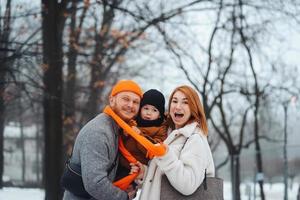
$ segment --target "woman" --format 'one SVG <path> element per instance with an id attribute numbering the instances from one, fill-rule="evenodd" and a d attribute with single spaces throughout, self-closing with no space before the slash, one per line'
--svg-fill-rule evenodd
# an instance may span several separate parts
<path id="1" fill-rule="evenodd" d="M 214 168 L 214 164 L 211 151 L 207 139 L 207 133 L 208 131 L 205 114 L 199 97 L 196 91 L 190 87 L 185 85 L 176 88 L 172 93 L 170 97 L 168 119 L 169 131 L 168 136 L 164 143 L 167 147 L 167 153 L 163 156 L 154 158 L 150 163 L 144 178 L 143 185 L 140 197 L 140 200 L 159 200 L 161 191 L 161 179 L 164 174 L 167 178 L 172 186 L 178 191 L 184 195 L 191 195 L 200 185 L 204 181 L 205 171 L 208 177 L 213 177 L 215 173 Z"/>

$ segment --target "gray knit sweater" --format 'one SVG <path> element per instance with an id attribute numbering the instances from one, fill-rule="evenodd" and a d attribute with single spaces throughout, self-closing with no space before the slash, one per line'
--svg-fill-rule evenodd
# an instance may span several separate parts
<path id="1" fill-rule="evenodd" d="M 118 130 L 119 128 L 115 122 L 108 116 L 102 113 L 97 116 L 86 124 L 79 133 L 76 139 L 73 151 L 72 157 L 70 162 L 82 165 L 81 166 L 81 170 L 84 186 L 87 192 L 94 197 L 91 199 L 104 200 L 127 200 L 127 193 L 112 185 L 112 182 L 115 177 L 118 164 L 113 168 L 109 175 L 107 171 L 111 167 L 118 152 Z M 76 196 L 65 190 L 63 200 L 84 200 L 84 199 Z"/>

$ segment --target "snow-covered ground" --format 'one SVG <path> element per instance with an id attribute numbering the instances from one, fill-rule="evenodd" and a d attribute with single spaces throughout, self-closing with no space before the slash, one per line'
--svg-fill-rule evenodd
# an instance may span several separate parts
<path id="1" fill-rule="evenodd" d="M 4 188 L 0 190 L 0 200 L 44 200 L 44 190 L 40 189 L 30 189 L 12 188 Z"/>
<path id="2" fill-rule="evenodd" d="M 32 189 L 10 188 L 5 188 L 1 190 L 0 191 L 0 200 L 43 200 L 44 198 L 44 191 L 40 189 Z M 266 197 L 267 200 L 282 200 L 283 198 L 284 190 L 283 184 L 276 184 L 268 185 L 266 184 L 264 188 L 265 189 Z M 253 186 L 249 185 L 247 186 L 243 184 L 242 186 L 241 184 L 241 192 L 242 200 L 254 199 L 253 196 L 254 193 Z M 288 199 L 291 200 L 296 200 L 299 184 L 294 184 L 292 188 L 289 188 L 288 193 Z M 225 183 L 224 186 L 224 200 L 231 200 L 231 187 L 230 183 Z M 257 196 L 259 190 L 257 186 L 256 192 Z M 248 197 L 249 193 L 251 196 L 251 198 Z M 259 198 L 256 198 L 256 200 L 259 200 Z"/>

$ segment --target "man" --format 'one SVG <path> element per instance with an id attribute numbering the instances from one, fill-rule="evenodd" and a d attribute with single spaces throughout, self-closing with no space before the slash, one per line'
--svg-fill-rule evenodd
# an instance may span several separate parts
<path id="1" fill-rule="evenodd" d="M 103 200 L 125 200 L 134 198 L 136 190 L 132 189 L 123 191 L 113 185 L 113 181 L 115 178 L 118 165 L 118 140 L 120 128 L 112 118 L 105 114 L 101 113 L 85 125 L 80 131 L 76 139 L 71 160 L 70 161 L 71 163 L 75 163 L 81 166 L 81 173 L 83 182 L 85 189 L 92 197 L 92 199 Z M 122 119 L 127 123 L 137 115 L 142 95 L 142 90 L 136 83 L 130 80 L 121 80 L 112 89 L 109 99 L 109 104 L 113 111 Z M 65 191 L 63 200 L 84 200 L 68 191 Z"/>

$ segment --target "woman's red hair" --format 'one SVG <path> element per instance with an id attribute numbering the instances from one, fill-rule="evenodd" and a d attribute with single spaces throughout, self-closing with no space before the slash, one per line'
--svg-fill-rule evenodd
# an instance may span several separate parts
<path id="1" fill-rule="evenodd" d="M 186 123 L 190 123 L 195 121 L 199 124 L 198 125 L 203 132 L 207 137 L 208 133 L 208 130 L 205 113 L 200 99 L 199 96 L 195 90 L 189 86 L 185 85 L 175 88 L 174 90 L 171 94 L 169 100 L 168 110 L 170 111 L 170 107 L 174 94 L 178 91 L 182 92 L 186 97 L 188 101 L 188 104 L 190 108 L 191 112 L 191 116 L 188 122 Z M 170 116 L 170 114 L 168 114 L 167 120 L 172 129 L 174 129 L 175 125 Z"/>

